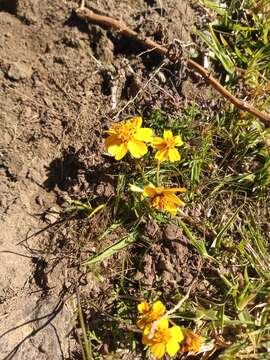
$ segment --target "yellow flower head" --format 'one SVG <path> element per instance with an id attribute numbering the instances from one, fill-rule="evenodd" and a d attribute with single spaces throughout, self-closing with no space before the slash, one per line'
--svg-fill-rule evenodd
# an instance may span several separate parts
<path id="1" fill-rule="evenodd" d="M 147 153 L 147 147 L 144 142 L 152 142 L 152 130 L 149 128 L 142 128 L 142 117 L 134 117 L 126 121 L 118 123 L 113 125 L 108 131 L 109 137 L 105 139 L 105 146 L 110 155 L 114 156 L 116 160 L 120 160 L 127 154 L 128 150 L 134 158 L 139 158 L 143 156 Z"/>
<path id="2" fill-rule="evenodd" d="M 194 333 L 192 330 L 188 329 L 183 329 L 184 339 L 181 348 L 181 352 L 189 352 L 196 353 L 199 351 L 202 344 L 202 337 Z"/>
<path id="3" fill-rule="evenodd" d="M 151 351 L 157 359 L 161 359 L 166 353 L 170 356 L 174 356 L 178 351 L 180 347 L 179 343 L 183 340 L 184 337 L 181 329 L 179 326 L 175 326 L 169 327 L 169 322 L 167 318 L 163 318 L 158 324 L 154 334 L 153 338 L 149 339 L 148 337 L 151 330 L 151 325 L 147 326 L 144 330 L 142 343 L 149 346 Z"/>
<path id="4" fill-rule="evenodd" d="M 174 162 L 179 161 L 181 157 L 180 156 L 179 151 L 175 148 L 183 145 L 183 140 L 182 142 L 181 136 L 178 135 L 174 136 L 173 135 L 171 130 L 164 130 L 163 137 L 164 138 L 158 137 L 154 137 L 152 143 L 152 147 L 158 150 L 156 154 L 155 155 L 155 159 L 156 159 L 161 162 L 169 160 L 170 162 Z"/>
<path id="5" fill-rule="evenodd" d="M 187 190 L 184 188 L 172 188 L 156 187 L 152 184 L 150 184 L 144 188 L 144 193 L 143 191 L 144 196 L 150 197 L 151 201 L 150 199 L 151 206 L 159 210 L 166 211 L 170 212 L 172 215 L 176 215 L 178 206 L 185 206 L 185 203 L 181 200 L 174 194 L 177 192 L 184 192 Z"/>
<path id="6" fill-rule="evenodd" d="M 166 308 L 161 301 L 156 301 L 152 306 L 147 303 L 148 302 L 143 302 L 138 305 L 138 310 L 141 315 L 141 317 L 136 323 L 139 328 L 142 329 L 148 324 L 152 323 L 154 321 L 159 319 L 166 312 Z"/>

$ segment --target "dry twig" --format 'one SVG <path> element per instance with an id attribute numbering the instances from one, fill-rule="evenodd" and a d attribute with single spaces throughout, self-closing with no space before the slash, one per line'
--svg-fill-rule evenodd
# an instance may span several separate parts
<path id="1" fill-rule="evenodd" d="M 165 56 L 168 56 L 168 50 L 154 41 L 148 38 L 141 38 L 139 34 L 135 31 L 128 27 L 122 20 L 120 21 L 110 17 L 97 14 L 90 10 L 84 7 L 83 3 L 82 1 L 82 6 L 78 8 L 76 12 L 78 17 L 89 21 L 92 23 L 111 28 L 121 32 L 121 33 L 130 38 L 141 44 L 145 47 Z M 239 109 L 250 113 L 254 115 L 260 119 L 266 126 L 270 127 L 270 115 L 264 113 L 260 111 L 256 108 L 249 104 L 245 102 L 240 100 L 232 94 L 221 85 L 218 80 L 213 77 L 210 72 L 193 60 L 188 58 L 187 62 L 187 66 L 192 69 L 198 73 L 214 88 L 225 98 L 233 104 Z"/>
<path id="2" fill-rule="evenodd" d="M 162 317 L 157 320 L 153 322 L 149 333 L 148 335 L 148 339 L 152 339 L 154 337 L 158 324 L 165 318 L 167 318 L 176 311 L 181 308 L 181 307 L 187 299 L 188 300 L 191 291 L 194 285 L 197 280 L 197 278 L 194 278 L 190 286 L 189 287 L 187 292 L 185 296 L 181 298 L 177 304 L 171 309 L 166 312 Z"/>

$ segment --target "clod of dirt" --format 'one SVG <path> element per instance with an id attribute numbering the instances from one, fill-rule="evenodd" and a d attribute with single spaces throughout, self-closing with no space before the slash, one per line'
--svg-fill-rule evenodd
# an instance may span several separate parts
<path id="1" fill-rule="evenodd" d="M 152 239 L 158 240 L 161 239 L 162 235 L 162 233 L 159 226 L 154 219 L 149 219 L 146 224 L 144 230 L 145 235 Z"/>
<path id="2" fill-rule="evenodd" d="M 6 73 L 6 76 L 11 80 L 18 81 L 23 79 L 30 78 L 32 74 L 32 68 L 23 63 L 17 62 L 16 62 L 8 65 L 8 69 Z"/>
<path id="3" fill-rule="evenodd" d="M 199 258 L 197 254 L 191 250 L 182 234 L 181 238 L 176 241 L 175 240 L 165 241 L 161 243 L 152 245 L 147 251 L 143 257 L 142 260 L 138 266 L 139 269 L 135 275 L 134 279 L 141 282 L 145 286 L 152 286 L 156 278 L 162 279 L 159 285 L 160 290 L 166 294 L 170 294 L 175 289 L 181 287 L 186 290 L 195 276 L 197 276 L 196 264 L 198 264 Z"/>
<path id="4" fill-rule="evenodd" d="M 135 280 L 140 280 L 142 284 L 146 286 L 150 286 L 152 285 L 155 278 L 155 274 L 153 266 L 153 259 L 151 255 L 146 254 L 143 259 L 142 265 L 143 269 L 143 272 L 138 271 L 135 275 Z"/>
<path id="5" fill-rule="evenodd" d="M 168 240 L 173 240 L 180 239 L 182 234 L 181 231 L 177 225 L 173 224 L 167 224 L 163 229 L 164 238 Z"/>
<path id="6" fill-rule="evenodd" d="M 170 247 L 173 253 L 180 258 L 183 258 L 188 255 L 190 251 L 188 247 L 188 244 L 186 238 L 182 236 L 181 239 L 176 240 L 171 242 Z"/>
<path id="7" fill-rule="evenodd" d="M 90 296 L 94 298 L 99 296 L 100 292 L 101 292 L 103 287 L 101 282 L 97 280 L 93 273 L 89 272 L 88 272 L 86 276 L 87 276 L 87 292 L 92 295 Z"/>
<path id="8" fill-rule="evenodd" d="M 96 194 L 101 197 L 110 198 L 115 195 L 115 190 L 112 184 L 108 183 L 101 183 L 96 187 L 95 192 Z"/>
<path id="9" fill-rule="evenodd" d="M 109 64 L 113 63 L 114 53 L 114 45 L 112 41 L 107 37 L 106 33 L 107 32 L 99 27 L 93 27 L 92 25 L 91 29 L 93 33 L 91 46 L 93 50 L 94 54 L 97 58 L 99 60 L 103 63 L 105 64 Z"/>

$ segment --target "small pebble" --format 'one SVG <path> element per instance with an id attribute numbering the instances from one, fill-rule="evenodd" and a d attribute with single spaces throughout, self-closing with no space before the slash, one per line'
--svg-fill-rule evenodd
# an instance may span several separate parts
<path id="1" fill-rule="evenodd" d="M 6 76 L 10 79 L 16 81 L 18 81 L 23 79 L 30 78 L 32 74 L 32 70 L 29 66 L 25 65 L 27 64 L 17 62 L 9 64 L 7 72 L 6 71 Z"/>

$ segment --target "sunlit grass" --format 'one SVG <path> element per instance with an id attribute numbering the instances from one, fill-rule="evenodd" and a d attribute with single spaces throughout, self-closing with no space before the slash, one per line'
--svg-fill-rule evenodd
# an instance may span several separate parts
<path id="1" fill-rule="evenodd" d="M 250 100 L 263 108 L 267 108 L 269 104 L 270 50 L 269 34 L 270 30 L 269 1 L 265 0 L 237 0 L 219 1 L 215 2 L 206 0 L 200 0 L 200 3 L 211 11 L 213 20 L 209 26 L 208 32 L 204 31 L 195 30 L 195 32 L 211 51 L 211 56 L 221 64 L 226 74 L 226 80 L 228 84 L 232 86 L 236 83 L 244 82 L 245 88 L 241 90 L 249 96 Z"/>

